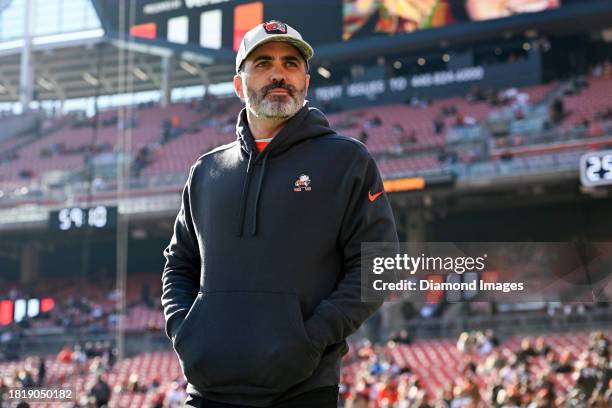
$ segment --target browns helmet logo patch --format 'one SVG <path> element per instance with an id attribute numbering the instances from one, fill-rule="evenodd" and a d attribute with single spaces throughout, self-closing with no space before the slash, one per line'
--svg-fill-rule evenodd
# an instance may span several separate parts
<path id="1" fill-rule="evenodd" d="M 308 175 L 302 174 L 301 174 L 295 182 L 294 185 L 294 190 L 295 192 L 306 191 L 311 191 L 312 188 L 310 187 L 311 181 Z"/>
<path id="2" fill-rule="evenodd" d="M 287 25 L 281 22 L 274 20 L 268 22 L 263 24 L 264 30 L 269 34 L 286 34 L 287 32 Z"/>

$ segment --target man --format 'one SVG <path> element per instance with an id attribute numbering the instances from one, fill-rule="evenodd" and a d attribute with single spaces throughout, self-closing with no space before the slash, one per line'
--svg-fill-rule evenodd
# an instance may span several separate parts
<path id="1" fill-rule="evenodd" d="M 361 302 L 361 242 L 398 242 L 393 217 L 376 165 L 361 142 L 336 135 L 321 112 L 304 103 L 309 81 L 308 61 L 314 52 L 296 30 L 276 20 L 255 27 L 245 35 L 236 58 L 235 92 L 247 105 L 237 117 L 237 141 L 217 148 L 199 158 L 191 169 L 182 197 L 182 206 L 176 220 L 172 239 L 165 251 L 162 300 L 168 332 L 188 382 L 188 405 L 196 407 L 275 407 L 336 408 L 341 357 L 348 351 L 346 339 L 380 306 L 380 302 Z"/>

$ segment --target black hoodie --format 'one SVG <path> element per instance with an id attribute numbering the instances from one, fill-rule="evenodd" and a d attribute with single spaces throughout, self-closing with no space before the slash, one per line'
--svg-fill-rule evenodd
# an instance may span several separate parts
<path id="1" fill-rule="evenodd" d="M 236 141 L 215 149 L 199 158 L 192 167 L 182 195 L 182 205 L 174 226 L 174 234 L 165 252 L 162 301 L 166 322 L 166 332 L 171 339 L 189 384 L 188 392 L 216 401 L 246 406 L 265 407 L 319 387 L 338 384 L 341 358 L 347 351 L 346 339 L 380 306 L 379 302 L 361 302 L 361 242 L 397 242 L 394 220 L 377 167 L 363 144 L 335 133 L 322 113 L 306 104 L 284 127 L 263 152 L 258 153 L 243 110 L 238 117 Z"/>

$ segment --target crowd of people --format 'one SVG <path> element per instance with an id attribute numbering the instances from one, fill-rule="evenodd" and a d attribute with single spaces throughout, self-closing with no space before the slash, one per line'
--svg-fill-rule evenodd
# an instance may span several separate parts
<path id="1" fill-rule="evenodd" d="M 457 351 L 465 358 L 459 375 L 434 394 L 426 384 L 428 378 L 419 377 L 411 365 L 417 363 L 399 364 L 390 351 L 402 345 L 393 341 L 384 345 L 374 345 L 367 341 L 362 342 L 347 362 L 358 366 L 354 378 L 344 374 L 341 386 L 341 405 L 347 408 L 468 408 L 487 407 L 512 408 L 516 407 L 539 408 L 567 407 L 604 408 L 612 405 L 612 368 L 610 340 L 603 331 L 593 332 L 584 350 L 575 357 L 569 350 L 558 350 L 548 344 L 544 337 L 538 337 L 533 341 L 527 337 L 523 338 L 517 350 L 508 350 L 491 331 L 472 333 L 461 333 L 457 343 Z M 570 387 L 563 388 L 555 376 L 570 375 Z"/>
<path id="2" fill-rule="evenodd" d="M 120 316 L 120 312 L 118 308 L 119 293 L 111 281 L 100 278 L 98 282 L 99 293 L 97 295 L 90 293 L 86 294 L 59 296 L 54 299 L 54 305 L 52 309 L 41 313 L 33 318 L 26 318 L 6 326 L 0 326 L 0 361 L 10 361 L 19 359 L 23 350 L 19 345 L 22 341 L 31 336 L 35 337 L 40 333 L 46 332 L 77 333 L 83 335 L 110 334 L 117 326 Z M 144 307 L 153 310 L 160 310 L 161 288 L 152 288 L 149 283 L 145 282 L 140 285 L 140 297 L 127 300 L 126 309 L 127 314 L 135 307 Z M 37 298 L 38 291 L 24 291 L 17 288 L 12 288 L 3 299 L 10 300 Z M 161 332 L 160 321 L 152 320 L 138 322 L 136 328 L 154 332 Z"/>
<path id="3" fill-rule="evenodd" d="M 432 134 L 440 137 L 443 147 L 420 143 L 424 139 L 419 130 L 398 122 L 386 123 L 376 115 L 368 114 L 367 110 L 354 110 L 348 113 L 335 125 L 340 130 L 354 130 L 355 137 L 367 145 L 372 142 L 371 129 L 383 126 L 397 139 L 397 144 L 385 152 L 375 152 L 376 159 L 394 158 L 399 156 L 428 154 L 437 155 L 441 164 L 467 163 L 490 160 L 483 149 L 472 146 L 464 146 L 465 151 L 459 152 L 446 148 L 445 138 L 449 129 L 461 131 L 482 125 L 480 121 L 469 113 L 451 103 L 445 103 L 431 119 Z M 187 106 L 188 110 L 202 113 L 202 117 L 193 123 L 184 123 L 184 119 L 177 113 L 163 119 L 160 124 L 160 136 L 158 141 L 137 147 L 131 166 L 131 175 L 138 178 L 142 170 L 159 159 L 164 145 L 186 133 L 199 131 L 203 127 L 212 127 L 223 133 L 233 133 L 235 126 L 235 116 L 232 108 L 236 101 L 208 96 L 191 100 Z M 465 95 L 466 102 L 486 102 L 494 109 L 505 109 L 513 120 L 520 121 L 527 118 L 534 106 L 528 94 L 520 89 L 512 88 L 497 90 L 472 86 Z M 585 116 L 573 122 L 573 128 L 565 131 L 571 139 L 583 136 L 596 137 L 605 136 L 612 118 L 612 107 L 599 109 L 591 118 Z M 40 157 L 82 154 L 86 163 L 97 155 L 112 151 L 112 146 L 107 143 L 91 146 L 85 145 L 69 147 L 62 143 L 53 143 L 40 149 Z M 119 128 L 138 127 L 140 123 L 138 111 L 141 105 L 122 121 L 117 114 L 90 118 L 84 117 L 74 121 L 73 127 L 94 126 L 104 127 L 115 126 Z M 564 108 L 564 95 L 560 95 L 549 102 L 549 120 L 544 123 L 543 132 L 534 135 L 545 139 L 552 129 L 558 129 L 573 113 Z M 531 144 L 533 137 L 514 132 L 504 137 L 497 135 L 492 141 L 495 148 L 505 148 Z M 585 78 L 575 78 L 566 84 L 568 95 L 577 94 L 590 85 Z M 411 96 L 404 102 L 415 109 L 431 108 L 433 101 L 429 98 Z M 592 77 L 610 77 L 611 62 L 595 65 L 591 71 Z M 19 175 L 24 180 L 35 180 L 39 175 L 32 169 L 24 168 Z M 19 151 L 5 153 L 4 161 L 12 161 L 19 159 Z M 203 140 L 203 152 L 215 147 Z M 501 159 L 511 160 L 513 156 L 506 154 Z M 231 109 L 233 115 L 227 115 Z"/>
<path id="4" fill-rule="evenodd" d="M 603 331 L 592 332 L 584 348 L 574 355 L 572 351 L 551 345 L 545 337 L 521 337 L 518 349 L 511 349 L 490 330 L 479 332 L 464 332 L 457 338 L 456 349 L 447 351 L 459 355 L 462 361 L 458 374 L 439 390 L 415 370 L 418 361 L 399 362 L 394 356 L 397 348 L 407 347 L 411 341 L 408 336 L 398 336 L 385 343 L 373 344 L 367 339 L 354 343 L 345 359 L 340 388 L 339 407 L 350 408 L 477 408 L 484 407 L 507 408 L 606 408 L 612 405 L 612 350 L 609 334 Z M 70 368 L 61 375 L 48 379 L 46 367 L 52 357 L 28 358 L 23 367 L 16 369 L 11 377 L 0 378 L 0 396 L 11 386 L 48 386 L 68 381 L 74 376 L 89 378 L 84 390 L 74 403 L 74 407 L 106 407 L 113 395 L 143 394 L 146 408 L 180 408 L 186 397 L 186 383 L 184 378 L 164 378 L 163 372 L 143 380 L 134 371 L 122 382 L 109 385 L 108 376 L 116 371 L 116 351 L 110 342 L 87 342 L 83 344 L 67 345 L 54 357 L 57 362 Z M 559 377 L 566 378 L 565 384 Z"/>
<path id="5" fill-rule="evenodd" d="M 109 376 L 118 373 L 115 367 L 117 350 L 110 341 L 89 341 L 82 344 L 66 345 L 56 356 L 38 357 L 33 356 L 25 359 L 23 365 L 15 369 L 11 375 L 0 377 L 0 407 L 8 402 L 7 397 L 8 390 L 12 388 L 40 387 L 45 388 L 60 387 L 64 384 L 71 384 L 78 378 L 86 379 L 82 392 L 77 392 L 71 404 L 72 408 L 95 408 L 108 407 L 113 395 L 120 396 L 134 394 L 142 394 L 148 408 L 176 408 L 181 407 L 186 397 L 186 381 L 182 378 L 163 378 L 163 373 L 152 376 L 152 379 L 143 379 L 133 372 L 129 374 L 125 380 L 114 384 L 109 382 Z M 56 371 L 54 376 L 48 375 L 48 367 L 52 361 L 63 368 Z M 19 407 L 28 407 L 27 402 L 23 401 Z"/>

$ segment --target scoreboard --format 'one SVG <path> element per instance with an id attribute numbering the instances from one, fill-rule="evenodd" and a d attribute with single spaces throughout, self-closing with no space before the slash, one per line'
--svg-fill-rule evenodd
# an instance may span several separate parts
<path id="1" fill-rule="evenodd" d="M 155 41 L 159 44 L 177 47 L 182 50 L 188 50 L 193 47 L 204 48 L 210 51 L 224 51 L 233 55 L 238 48 L 245 33 L 256 25 L 268 20 L 275 19 L 286 22 L 298 30 L 311 44 L 316 45 L 332 41 L 340 41 L 342 36 L 342 0 L 312 0 L 308 1 L 286 0 L 248 1 L 242 0 L 148 0 L 134 2 L 133 13 L 119 14 L 119 5 L 129 8 L 130 2 L 118 0 L 99 0 L 94 3 L 106 31 L 118 34 L 123 26 L 131 36 L 141 39 Z M 122 16 L 124 21 L 120 22 Z"/>
<path id="2" fill-rule="evenodd" d="M 69 207 L 63 208 L 57 211 L 51 211 L 49 218 L 49 226 L 52 231 L 75 231 L 90 228 L 98 230 L 115 228 L 117 221 L 117 208 L 100 205 L 98 206 L 89 208 L 75 207 Z"/>
<path id="3" fill-rule="evenodd" d="M 55 302 L 52 298 L 49 297 L 45 298 L 14 299 L 6 299 L 0 300 L 0 326 L 5 326 L 20 322 L 29 318 L 34 318 L 40 314 L 50 312 L 55 306 Z"/>
<path id="4" fill-rule="evenodd" d="M 297 29 L 307 41 L 319 49 L 323 45 L 337 45 L 344 42 L 373 37 L 392 36 L 465 23 L 501 19 L 523 14 L 539 14 L 571 5 L 591 3 L 597 0 L 522 0 L 514 3 L 503 0 L 333 0 L 133 0 L 94 0 L 94 4 L 107 34 L 117 37 L 120 32 L 143 41 L 155 41 L 157 45 L 173 47 L 183 51 L 207 50 L 210 55 L 227 56 L 235 53 L 245 33 L 257 24 L 274 19 L 283 21 Z"/>
<path id="5" fill-rule="evenodd" d="M 592 187 L 608 185 L 612 185 L 612 150 L 603 150 L 601 151 L 590 152 L 583 155 L 580 160 L 580 176 L 582 185 L 586 187 Z"/>

